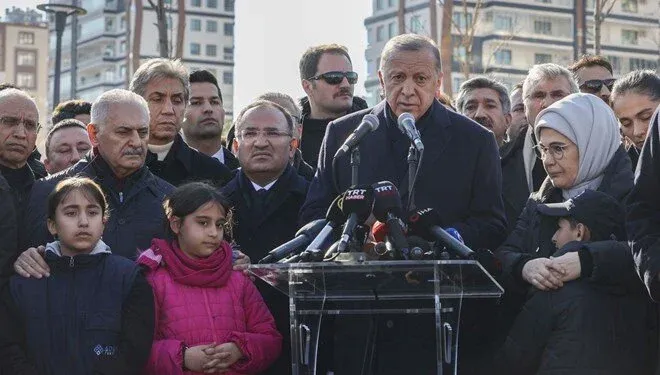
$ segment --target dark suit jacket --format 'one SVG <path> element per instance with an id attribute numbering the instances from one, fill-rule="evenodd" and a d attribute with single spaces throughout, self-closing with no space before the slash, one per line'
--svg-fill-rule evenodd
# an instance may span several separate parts
<path id="1" fill-rule="evenodd" d="M 464 116 L 448 110 L 435 100 L 433 105 L 418 123 L 425 150 L 416 186 L 415 203 L 418 208 L 434 208 L 441 216 L 440 226 L 457 228 L 469 247 L 494 249 L 504 240 L 506 224 L 501 194 L 502 178 L 499 156 L 496 143 L 491 133 L 480 125 Z M 334 198 L 349 187 L 351 178 L 350 157 L 345 157 L 337 162 L 337 171 L 339 191 L 335 190 L 332 180 L 332 157 L 350 133 L 356 129 L 365 113 L 373 113 L 380 119 L 380 125 L 375 131 L 364 138 L 360 144 L 361 162 L 359 169 L 359 184 L 370 184 L 387 179 L 396 185 L 405 203 L 408 192 L 408 183 L 406 157 L 408 140 L 396 127 L 396 120 L 384 100 L 373 108 L 357 112 L 331 122 L 327 128 L 320 155 L 319 168 L 311 184 L 306 201 L 301 211 L 301 223 L 324 217 L 326 210 Z M 396 146 L 404 141 L 404 147 Z"/>
<path id="2" fill-rule="evenodd" d="M 196 150 L 187 145 L 179 133 L 177 134 L 170 150 L 163 161 L 159 162 L 156 155 L 149 150 L 146 161 L 146 165 L 153 174 L 161 178 L 174 186 L 178 186 L 186 182 L 199 181 L 205 181 L 221 187 L 231 179 L 231 170 L 219 161 Z"/>
<path id="3" fill-rule="evenodd" d="M 508 222 L 507 233 L 509 233 L 515 229 L 516 222 L 522 211 L 531 193 L 528 186 L 523 156 L 523 149 L 528 127 L 524 126 L 514 140 L 502 146 L 500 150 L 501 156 L 503 201 L 507 222 Z"/>
<path id="4" fill-rule="evenodd" d="M 18 227 L 16 211 L 14 204 L 12 192 L 10 186 L 0 173 L 0 285 L 2 285 L 2 280 L 7 277 L 12 273 L 12 265 L 17 252 L 18 231 Z"/>
<path id="5" fill-rule="evenodd" d="M 227 148 L 223 147 L 224 163 L 224 165 L 230 169 L 232 171 L 237 169 L 240 167 L 239 162 L 236 156 Z"/>

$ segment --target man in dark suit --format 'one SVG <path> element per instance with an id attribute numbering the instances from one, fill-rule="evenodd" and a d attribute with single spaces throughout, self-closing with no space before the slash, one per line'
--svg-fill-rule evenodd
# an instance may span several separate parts
<path id="1" fill-rule="evenodd" d="M 160 58 L 156 58 L 147 61 L 139 67 L 132 79 L 129 89 L 144 98 L 148 102 L 150 115 L 148 150 L 146 161 L 146 165 L 153 174 L 176 186 L 193 181 L 206 181 L 221 186 L 231 179 L 231 170 L 219 161 L 188 146 L 179 133 L 182 125 L 183 117 L 190 94 L 188 71 L 180 61 Z"/>
<path id="2" fill-rule="evenodd" d="M 441 217 L 440 227 L 456 227 L 469 247 L 494 249 L 503 241 L 506 223 L 501 195 L 501 171 L 497 145 L 492 134 L 474 121 L 447 109 L 434 98 L 441 85 L 442 79 L 440 53 L 433 41 L 421 35 L 405 34 L 391 39 L 382 50 L 379 77 L 386 99 L 371 109 L 357 112 L 330 123 L 326 132 L 321 151 L 319 166 L 301 213 L 302 223 L 322 217 L 334 197 L 347 189 L 351 183 L 351 171 L 348 156 L 337 160 L 338 190 L 333 187 L 332 157 L 351 132 L 355 130 L 365 114 L 372 113 L 378 117 L 381 126 L 364 138 L 359 146 L 361 151 L 361 162 L 359 170 L 359 184 L 369 184 L 384 180 L 392 181 L 398 188 L 405 202 L 408 194 L 407 157 L 410 141 L 397 127 L 397 117 L 405 112 L 412 113 L 425 148 L 416 186 L 415 201 L 417 208 L 434 208 Z M 433 373 L 436 350 L 432 319 L 428 316 L 414 316 L 385 319 L 377 323 L 376 354 L 369 365 L 373 374 Z M 337 374 L 360 373 L 362 365 L 365 331 L 370 321 L 346 323 L 345 317 L 339 317 L 335 326 L 334 370 Z"/>
<path id="3" fill-rule="evenodd" d="M 235 223 L 233 237 L 243 252 L 255 261 L 262 259 L 272 249 L 291 239 L 297 230 L 297 217 L 300 208 L 305 199 L 309 183 L 295 170 L 289 162 L 295 151 L 298 141 L 293 135 L 294 129 L 291 115 L 281 106 L 269 101 L 257 101 L 244 108 L 236 119 L 236 137 L 233 142 L 233 148 L 238 157 L 241 166 L 234 178 L 223 188 L 223 192 L 230 200 L 234 207 Z M 288 308 L 288 300 L 284 294 L 259 281 L 258 286 L 275 319 L 278 329 L 284 337 L 283 350 L 279 360 L 269 369 L 268 374 L 280 374 L 291 373 Z"/>

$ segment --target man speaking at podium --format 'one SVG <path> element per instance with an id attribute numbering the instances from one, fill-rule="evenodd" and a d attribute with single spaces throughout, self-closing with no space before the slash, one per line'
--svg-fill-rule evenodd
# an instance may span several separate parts
<path id="1" fill-rule="evenodd" d="M 397 118 L 405 112 L 412 114 L 425 148 L 415 187 L 414 201 L 417 209 L 432 208 L 440 215 L 439 226 L 456 228 L 468 246 L 474 249 L 495 249 L 504 239 L 506 223 L 501 195 L 501 175 L 500 160 L 496 143 L 492 134 L 474 121 L 447 109 L 435 99 L 435 93 L 441 88 L 442 78 L 440 52 L 433 41 L 421 35 L 405 34 L 390 39 L 382 51 L 378 75 L 385 99 L 374 107 L 345 116 L 329 123 L 321 148 L 317 172 L 310 186 L 306 201 L 301 209 L 301 224 L 323 217 L 333 199 L 351 185 L 350 153 L 335 161 L 337 187 L 333 182 L 333 157 L 346 138 L 356 129 L 366 114 L 371 113 L 378 117 L 379 125 L 376 130 L 366 135 L 360 142 L 359 184 L 370 184 L 385 180 L 393 182 L 397 186 L 406 207 L 408 192 L 408 151 L 411 141 L 397 126 Z M 373 374 L 408 373 L 423 374 L 435 372 L 426 365 L 435 357 L 435 338 L 432 319 L 418 315 L 411 315 L 405 318 L 389 319 L 386 315 L 379 320 L 377 346 L 372 364 L 367 365 Z M 334 369 L 336 374 L 359 374 L 364 364 L 362 341 L 369 323 L 365 323 L 364 330 L 341 329 L 340 324 L 335 326 Z M 471 348 L 461 342 L 461 356 L 469 356 Z M 463 316 L 469 315 L 468 306 L 464 304 Z M 460 364 L 475 362 L 466 358 Z"/>

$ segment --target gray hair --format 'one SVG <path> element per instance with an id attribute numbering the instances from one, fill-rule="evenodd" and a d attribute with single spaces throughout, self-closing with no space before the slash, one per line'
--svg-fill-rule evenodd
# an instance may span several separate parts
<path id="1" fill-rule="evenodd" d="M 631 92 L 641 95 L 647 96 L 653 101 L 660 101 L 660 77 L 652 70 L 637 70 L 629 73 L 618 79 L 613 87 L 610 99 L 613 104 L 614 100 L 619 96 Z"/>
<path id="2" fill-rule="evenodd" d="M 5 100 L 12 98 L 19 98 L 27 100 L 34 104 L 35 108 L 37 108 L 37 118 L 39 118 L 38 106 L 34 98 L 24 91 L 20 89 L 14 88 L 8 88 L 0 91 L 0 104 Z"/>
<path id="3" fill-rule="evenodd" d="M 240 126 L 244 123 L 245 114 L 251 109 L 263 107 L 268 107 L 273 108 L 281 112 L 287 123 L 287 131 L 292 134 L 293 130 L 293 120 L 291 116 L 284 107 L 274 102 L 266 100 L 258 100 L 243 108 L 234 122 L 235 133 L 237 136 L 240 132 Z"/>
<path id="4" fill-rule="evenodd" d="M 139 67 L 135 73 L 129 85 L 129 90 L 134 92 L 141 96 L 145 97 L 147 84 L 155 79 L 170 78 L 178 79 L 182 84 L 184 91 L 184 101 L 189 101 L 190 91 L 189 74 L 187 68 L 183 65 L 179 59 L 154 58 L 148 60 Z"/>
<path id="5" fill-rule="evenodd" d="M 541 80 L 553 80 L 560 77 L 565 77 L 570 86 L 570 90 L 569 94 L 578 93 L 579 89 L 577 82 L 571 72 L 567 69 L 559 65 L 552 63 L 541 64 L 535 65 L 529 70 L 528 74 L 523 83 L 523 99 L 527 97 L 530 93 L 538 84 Z"/>
<path id="6" fill-rule="evenodd" d="M 511 112 L 511 104 L 508 92 L 505 86 L 496 80 L 484 76 L 472 78 L 466 81 L 461 85 L 456 100 L 456 108 L 460 113 L 464 113 L 464 106 L 466 102 L 466 98 L 473 90 L 485 88 L 486 89 L 490 89 L 497 92 L 504 115 Z"/>
<path id="7" fill-rule="evenodd" d="M 90 122 L 98 127 L 103 126 L 112 114 L 111 111 L 113 105 L 122 104 L 130 104 L 142 110 L 148 124 L 150 117 L 148 105 L 145 99 L 136 93 L 123 89 L 114 89 L 104 93 L 95 100 L 92 104 L 90 116 L 91 120 Z"/>
<path id="8" fill-rule="evenodd" d="M 389 62 L 394 54 L 403 51 L 417 51 L 428 50 L 434 55 L 436 72 L 440 73 L 442 70 L 440 52 L 435 42 L 431 39 L 425 36 L 416 34 L 403 34 L 394 37 L 388 41 L 381 52 L 379 69 L 382 71 L 388 61 Z"/>
<path id="9" fill-rule="evenodd" d="M 267 92 L 257 97 L 256 100 L 265 100 L 273 102 L 283 107 L 293 116 L 300 119 L 302 110 L 296 103 L 292 97 L 286 94 L 278 92 Z"/>

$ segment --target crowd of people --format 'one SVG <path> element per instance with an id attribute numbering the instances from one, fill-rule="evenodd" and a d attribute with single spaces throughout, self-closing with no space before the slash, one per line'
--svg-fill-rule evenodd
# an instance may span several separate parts
<path id="1" fill-rule="evenodd" d="M 238 113 L 225 140 L 223 96 L 215 76 L 204 70 L 189 72 L 179 60 L 157 58 L 146 60 L 135 72 L 128 88 L 105 91 L 92 104 L 78 99 L 60 103 L 46 121 L 29 94 L 7 83 L 0 87 L 0 374 L 281 374 L 292 373 L 288 298 L 263 282 L 248 278 L 248 266 L 291 238 L 307 222 L 324 218 L 334 199 L 355 184 L 349 157 L 334 156 L 368 113 L 378 118 L 379 126 L 360 141 L 359 185 L 390 181 L 398 188 L 404 207 L 409 203 L 409 138 L 396 124 L 403 112 L 411 114 L 425 147 L 414 188 L 415 207 L 435 209 L 439 227 L 455 229 L 469 248 L 491 250 L 498 266 L 494 275 L 506 291 L 498 303 L 466 302 L 461 331 L 459 374 L 654 374 L 658 365 L 660 278 L 660 77 L 655 71 L 634 71 L 616 78 L 610 63 L 602 56 L 585 56 L 568 67 L 550 63 L 532 66 L 523 82 L 510 89 L 490 77 L 478 76 L 463 82 L 454 101 L 443 91 L 440 51 L 432 40 L 411 33 L 389 39 L 381 54 L 378 74 L 383 100 L 371 108 L 353 92 L 359 79 L 346 48 L 338 44 L 311 46 L 300 59 L 300 82 L 307 96 L 298 101 L 282 92 L 265 92 Z M 437 349 L 431 317 L 393 316 L 383 320 L 335 319 L 322 335 L 321 374 L 433 374 Z M 42 124 L 48 124 L 43 158 L 34 146 Z M 363 353 L 368 325 L 375 342 L 369 358 Z"/>

